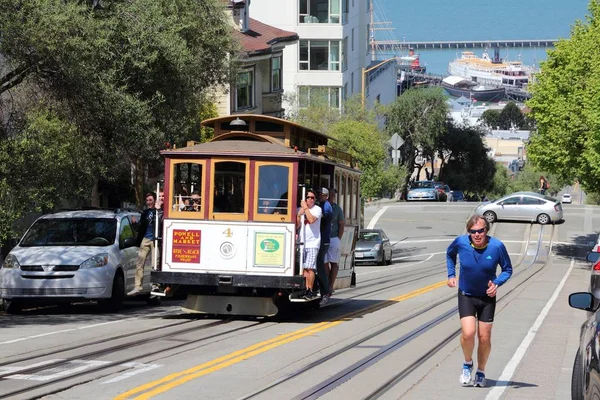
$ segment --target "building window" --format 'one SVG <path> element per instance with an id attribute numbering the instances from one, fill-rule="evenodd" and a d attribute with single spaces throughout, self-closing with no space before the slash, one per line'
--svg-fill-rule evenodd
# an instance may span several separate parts
<path id="1" fill-rule="evenodd" d="M 235 107 L 236 110 L 253 107 L 254 87 L 254 70 L 248 70 L 242 72 L 238 74 L 236 88 L 236 94 L 235 98 L 236 102 Z"/>
<path id="2" fill-rule="evenodd" d="M 281 74 L 282 68 L 281 64 L 282 62 L 282 56 L 272 57 L 271 72 L 271 91 L 277 91 L 282 89 L 282 72 Z"/>
<path id="3" fill-rule="evenodd" d="M 299 23 L 322 23 L 339 24 L 341 15 L 341 0 L 299 0 Z"/>
<path id="4" fill-rule="evenodd" d="M 354 88 L 354 72 L 351 73 L 350 86 L 350 95 L 353 95 L 355 93 Z"/>
<path id="5" fill-rule="evenodd" d="M 341 49 L 340 41 L 315 40 L 301 40 L 299 48 L 299 70 L 322 71 L 340 71 Z"/>
<path id="6" fill-rule="evenodd" d="M 307 86 L 299 86 L 299 108 L 306 108 L 312 105 L 315 106 L 328 106 L 332 108 L 340 109 L 341 103 L 341 97 L 342 87 L 329 87 Z"/>
<path id="7" fill-rule="evenodd" d="M 352 28 L 351 33 L 351 50 L 353 53 L 354 49 L 354 45 L 355 41 L 354 38 L 355 34 L 354 36 L 354 28 Z"/>

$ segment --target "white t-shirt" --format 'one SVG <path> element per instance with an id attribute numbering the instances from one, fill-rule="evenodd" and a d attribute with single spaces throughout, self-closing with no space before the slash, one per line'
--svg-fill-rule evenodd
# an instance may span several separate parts
<path id="1" fill-rule="evenodd" d="M 322 215 L 322 211 L 320 207 L 314 204 L 313 207 L 309 208 L 311 215 L 318 219 L 311 224 L 307 224 L 306 215 L 304 218 L 306 222 L 301 225 L 300 234 L 300 240 L 304 239 L 305 248 L 320 248 L 320 224 Z M 298 212 L 300 209 L 298 207 Z"/>

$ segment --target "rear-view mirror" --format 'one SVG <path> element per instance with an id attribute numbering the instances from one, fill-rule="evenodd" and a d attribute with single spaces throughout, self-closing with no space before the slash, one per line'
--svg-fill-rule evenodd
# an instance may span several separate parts
<path id="1" fill-rule="evenodd" d="M 136 246 L 136 239 L 134 238 L 128 238 L 124 240 L 123 244 L 123 248 L 128 248 Z"/>
<path id="2" fill-rule="evenodd" d="M 598 252 L 589 252 L 586 257 L 587 261 L 594 263 L 595 262 L 600 258 L 600 253 Z"/>
<path id="3" fill-rule="evenodd" d="M 591 293 L 585 292 L 578 292 L 570 294 L 569 299 L 569 305 L 574 308 L 580 309 L 586 311 L 593 311 L 592 306 L 593 308 L 593 297 Z"/>

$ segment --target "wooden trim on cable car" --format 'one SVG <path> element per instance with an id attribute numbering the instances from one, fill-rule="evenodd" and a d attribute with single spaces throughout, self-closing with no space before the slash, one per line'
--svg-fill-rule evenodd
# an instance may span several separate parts
<path id="1" fill-rule="evenodd" d="M 254 171 L 255 171 L 254 178 L 254 191 L 251 204 L 252 204 L 254 212 L 254 221 L 269 222 L 292 222 L 292 209 L 294 206 L 295 198 L 292 197 L 295 181 L 293 173 L 294 169 L 294 163 L 290 162 L 256 161 Z M 287 186 L 288 200 L 287 213 L 285 214 L 260 213 L 259 199 L 258 199 L 260 167 L 263 166 L 279 166 L 288 168 L 288 188 Z"/>
<path id="2" fill-rule="evenodd" d="M 206 219 L 206 211 L 209 204 L 207 196 L 206 186 L 208 170 L 208 160 L 204 159 L 171 159 L 169 161 L 169 170 L 168 177 L 170 178 L 169 183 L 165 185 L 168 193 L 165 193 L 166 201 L 169 212 L 168 213 L 168 218 L 201 219 Z M 174 198 L 180 194 L 174 193 L 175 189 L 175 167 L 180 164 L 197 164 L 201 166 L 202 172 L 200 179 L 201 185 L 201 190 L 199 191 L 200 199 L 200 211 L 196 212 L 192 211 L 180 211 L 180 207 L 178 198 Z M 193 191 L 190 189 L 189 196 L 191 196 Z"/>
<path id="3" fill-rule="evenodd" d="M 250 187 L 250 161 L 247 157 L 242 159 L 236 158 L 213 158 L 211 161 L 211 173 L 209 181 L 210 186 L 209 191 L 210 203 L 209 201 L 208 218 L 210 220 L 225 221 L 249 221 Z M 220 212 L 214 212 L 215 186 L 215 173 L 217 168 L 217 164 L 222 162 L 230 162 L 243 164 L 247 167 L 245 168 L 244 191 L 244 213 Z"/>

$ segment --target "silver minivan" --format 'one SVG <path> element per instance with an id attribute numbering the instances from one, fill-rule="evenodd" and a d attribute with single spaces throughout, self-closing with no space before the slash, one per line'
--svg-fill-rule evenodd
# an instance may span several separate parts
<path id="1" fill-rule="evenodd" d="M 139 220 L 141 213 L 104 210 L 76 210 L 53 213 L 45 215 L 36 220 L 13 249 L 7 255 L 0 270 L 0 294 L 5 310 L 9 312 L 18 312 L 24 304 L 37 303 L 53 303 L 95 300 L 108 310 L 115 311 L 119 309 L 128 291 L 133 289 L 138 249 L 136 245 L 136 224 Z M 151 290 L 150 275 L 152 267 L 145 267 L 144 293 L 149 295 Z"/>

